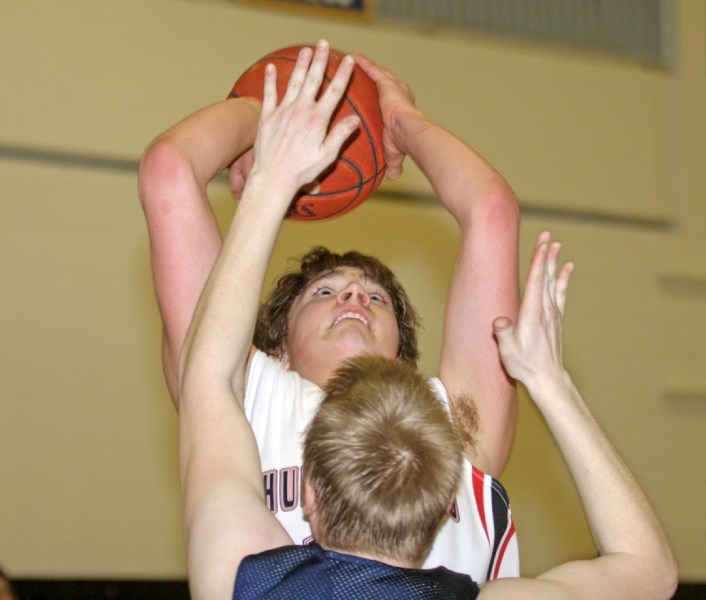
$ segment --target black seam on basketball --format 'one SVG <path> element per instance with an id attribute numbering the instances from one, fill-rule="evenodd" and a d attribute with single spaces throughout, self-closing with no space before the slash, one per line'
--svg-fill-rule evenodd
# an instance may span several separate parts
<path id="1" fill-rule="evenodd" d="M 307 196 L 314 198 L 325 198 L 340 194 L 346 193 L 355 190 L 362 191 L 363 188 L 370 183 L 375 181 L 384 171 L 380 170 L 373 176 L 364 180 L 360 179 L 358 183 L 349 187 L 344 188 L 340 188 L 334 191 L 326 192 L 322 192 L 314 194 L 304 194 Z M 351 162 L 347 159 L 340 159 L 347 163 Z"/>
<path id="2" fill-rule="evenodd" d="M 362 181 L 361 172 L 357 165 L 348 159 L 341 157 L 339 159 L 353 168 L 358 174 L 359 183 L 351 187 L 337 190 L 333 192 L 312 194 L 307 194 L 303 195 L 316 200 L 325 200 L 329 197 L 340 194 L 344 194 L 353 191 L 357 192 L 351 199 L 336 210 L 327 214 L 326 218 L 328 219 L 347 212 L 362 202 L 359 199 L 361 193 L 366 184 L 372 180 Z M 302 219 L 306 221 L 311 219 Z"/>
<path id="3" fill-rule="evenodd" d="M 367 122 L 362 116 L 358 107 L 348 96 L 344 96 L 344 100 L 352 109 L 360 119 L 361 124 L 365 130 L 365 134 L 368 139 L 369 145 L 372 151 L 374 166 L 374 172 L 377 173 L 379 172 L 376 148 L 375 143 Z M 327 79 L 327 83 L 331 81 Z"/>
<path id="4" fill-rule="evenodd" d="M 372 182 L 384 172 L 384 168 L 378 171 L 375 176 L 361 182 L 356 186 L 349 188 L 341 189 L 333 192 L 314 194 L 304 194 L 298 198 L 306 197 L 312 199 L 312 202 L 318 199 L 326 200 L 326 198 L 337 194 L 341 194 L 355 190 L 359 191 L 350 201 L 337 210 L 328 214 L 324 219 L 329 219 L 345 213 L 360 204 L 359 197 L 360 193 L 365 186 Z M 316 214 L 305 216 L 303 214 L 295 212 L 292 220 L 306 222 L 321 220 Z M 295 206 L 296 200 L 293 204 Z"/>

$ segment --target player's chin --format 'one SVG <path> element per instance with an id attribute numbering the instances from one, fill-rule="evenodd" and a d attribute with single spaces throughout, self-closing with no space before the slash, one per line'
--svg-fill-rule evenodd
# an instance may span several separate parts
<path id="1" fill-rule="evenodd" d="M 336 345 L 336 356 L 340 362 L 364 355 L 371 355 L 382 356 L 386 358 L 393 359 L 397 358 L 397 348 L 388 348 L 386 345 L 378 343 L 371 335 L 367 340 L 362 338 L 354 339 L 348 337 L 340 343 Z"/>

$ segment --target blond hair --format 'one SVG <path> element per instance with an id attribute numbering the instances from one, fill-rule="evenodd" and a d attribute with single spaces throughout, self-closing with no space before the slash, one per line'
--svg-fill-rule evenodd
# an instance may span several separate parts
<path id="1" fill-rule="evenodd" d="M 461 444 L 445 409 L 434 395 L 426 381 L 409 365 L 377 356 L 361 356 L 344 363 L 327 384 L 325 397 L 307 432 L 304 448 L 304 470 L 316 495 L 317 541 L 323 546 L 348 552 L 370 554 L 412 564 L 421 563 L 428 553 L 438 530 L 448 514 L 449 504 L 457 488 L 462 464 Z"/>

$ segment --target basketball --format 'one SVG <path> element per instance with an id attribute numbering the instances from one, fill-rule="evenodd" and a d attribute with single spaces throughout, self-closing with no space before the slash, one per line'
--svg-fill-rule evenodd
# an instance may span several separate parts
<path id="1" fill-rule="evenodd" d="M 331 125 L 348 115 L 357 114 L 360 119 L 359 128 L 344 145 L 338 158 L 319 178 L 319 189 L 317 193 L 302 193 L 295 198 L 286 217 L 296 221 L 319 221 L 343 215 L 359 205 L 376 190 L 382 181 L 385 171 L 382 139 L 383 125 L 376 85 L 360 67 L 355 65 L 347 91 L 332 117 Z M 277 87 L 278 103 L 282 99 L 300 50 L 304 46 L 292 46 L 275 51 L 261 58 L 237 79 L 228 97 L 254 97 L 262 101 L 265 66 L 272 62 L 277 68 Z M 331 48 L 322 86 L 322 92 L 334 76 L 345 54 Z"/>

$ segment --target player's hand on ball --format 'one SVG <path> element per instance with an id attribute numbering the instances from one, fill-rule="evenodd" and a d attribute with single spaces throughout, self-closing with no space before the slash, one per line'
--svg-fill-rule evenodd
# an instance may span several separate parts
<path id="1" fill-rule="evenodd" d="M 355 61 L 363 70 L 377 85 L 384 127 L 383 134 L 383 148 L 387 166 L 386 177 L 392 180 L 400 176 L 403 169 L 403 164 L 407 151 L 404 144 L 403 136 L 398 134 L 399 127 L 398 120 L 404 112 L 411 109 L 416 111 L 414 95 L 408 85 L 400 81 L 390 72 L 374 63 L 362 55 L 354 53 Z"/>

